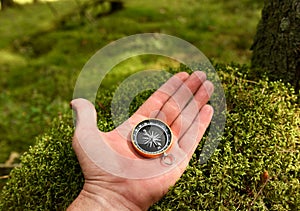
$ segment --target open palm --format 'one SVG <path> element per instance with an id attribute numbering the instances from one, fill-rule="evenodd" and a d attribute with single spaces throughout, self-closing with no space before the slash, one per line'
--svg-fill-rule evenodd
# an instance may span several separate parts
<path id="1" fill-rule="evenodd" d="M 169 187 L 175 184 L 184 171 L 190 159 L 210 122 L 213 114 L 213 109 L 207 103 L 213 91 L 213 86 L 211 82 L 207 81 L 204 72 L 196 71 L 190 75 L 184 72 L 180 72 L 172 77 L 153 94 L 129 119 L 112 131 L 104 133 L 98 130 L 97 125 L 96 112 L 93 104 L 86 100 L 82 99 L 76 99 L 71 102 L 72 107 L 76 113 L 76 127 L 73 139 L 73 147 L 81 166 L 85 179 L 85 183 L 81 194 L 106 208 L 120 210 L 125 207 L 129 210 L 133 209 L 138 210 L 146 210 L 150 206 L 161 198 L 168 191 Z M 176 163 L 171 167 L 163 167 L 163 164 L 157 159 L 151 159 L 142 157 L 136 152 L 131 143 L 131 132 L 135 125 L 143 120 L 153 118 L 162 120 L 171 128 L 173 135 L 173 144 L 170 152 L 176 159 Z M 80 197 L 78 197 L 68 209 L 77 209 Z"/>

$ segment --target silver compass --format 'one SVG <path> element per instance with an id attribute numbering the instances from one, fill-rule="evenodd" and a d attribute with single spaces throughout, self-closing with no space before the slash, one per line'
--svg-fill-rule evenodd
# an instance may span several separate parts
<path id="1" fill-rule="evenodd" d="M 136 125 L 132 132 L 132 142 L 134 147 L 140 155 L 145 157 L 154 158 L 165 154 L 167 150 L 171 147 L 172 143 L 172 133 L 170 127 L 160 120 L 156 119 L 146 119 Z"/>

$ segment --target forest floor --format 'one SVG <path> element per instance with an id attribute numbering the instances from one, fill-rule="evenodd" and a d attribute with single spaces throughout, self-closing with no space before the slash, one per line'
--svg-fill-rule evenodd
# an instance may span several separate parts
<path id="1" fill-rule="evenodd" d="M 258 0 L 232 0 L 228 1 L 212 0 L 192 0 L 184 1 L 176 0 L 171 2 L 166 0 L 154 1 L 125 0 L 124 9 L 109 15 L 99 15 L 107 6 L 88 8 L 84 16 L 80 16 L 80 8 L 85 4 L 86 0 L 62 0 L 58 1 L 43 2 L 32 4 L 28 3 L 0 12 L 0 85 L 1 89 L 0 98 L 0 163 L 7 161 L 12 152 L 22 153 L 35 143 L 35 137 L 42 133 L 50 126 L 52 119 L 59 116 L 68 109 L 76 79 L 82 67 L 95 52 L 116 39 L 139 33 L 152 32 L 168 34 L 183 39 L 198 47 L 212 62 L 249 64 L 251 55 L 250 49 L 261 13 L 263 3 Z M 121 67 L 127 71 L 141 67 L 147 58 L 138 57 L 124 63 Z M 157 66 L 168 66 L 164 59 L 155 58 L 153 63 Z"/>

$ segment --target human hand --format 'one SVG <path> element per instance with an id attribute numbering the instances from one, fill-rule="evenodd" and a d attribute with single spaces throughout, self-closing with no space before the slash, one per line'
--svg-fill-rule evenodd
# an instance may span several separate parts
<path id="1" fill-rule="evenodd" d="M 69 210 L 99 210 L 103 209 L 108 210 L 146 210 L 166 194 L 170 186 L 174 185 L 186 168 L 196 148 L 211 120 L 213 113 L 213 108 L 206 104 L 213 92 L 213 84 L 206 80 L 205 74 L 199 71 L 195 71 L 190 75 L 184 72 L 180 72 L 172 77 L 153 94 L 129 119 L 112 131 L 106 133 L 99 131 L 97 127 L 96 112 L 94 107 L 89 101 L 82 99 L 76 99 L 71 102 L 72 107 L 76 113 L 76 127 L 73 139 L 73 148 L 76 154 L 83 172 L 85 180 L 84 186 L 81 192 L 75 201 L 70 205 Z M 102 168 L 97 161 L 98 157 L 105 156 L 96 149 L 102 150 L 99 143 L 104 143 L 112 149 L 116 153 L 133 161 L 131 162 L 147 160 L 148 165 L 158 165 L 155 159 L 144 158 L 137 153 L 131 144 L 130 134 L 135 125 L 147 118 L 156 118 L 162 120 L 171 128 L 173 135 L 173 144 L 170 152 L 181 159 L 171 170 L 159 175 L 153 177 L 137 179 L 122 177 L 111 173 Z M 126 171 L 130 166 L 120 166 Z M 113 162 L 108 159 L 107 162 Z"/>

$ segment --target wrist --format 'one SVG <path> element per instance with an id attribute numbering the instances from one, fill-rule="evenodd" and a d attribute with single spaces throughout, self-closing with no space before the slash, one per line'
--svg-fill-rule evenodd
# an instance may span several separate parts
<path id="1" fill-rule="evenodd" d="M 85 210 L 116 210 L 120 211 L 131 210 L 142 210 L 141 208 L 131 201 L 129 200 L 125 197 L 117 193 L 107 189 L 97 186 L 93 186 L 85 184 L 83 188 L 83 189 L 78 196 L 68 208 L 68 211 Z"/>

